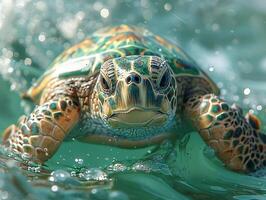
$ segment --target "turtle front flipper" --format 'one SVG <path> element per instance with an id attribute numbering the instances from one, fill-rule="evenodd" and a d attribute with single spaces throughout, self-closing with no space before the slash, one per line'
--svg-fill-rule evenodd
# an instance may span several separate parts
<path id="1" fill-rule="evenodd" d="M 79 119 L 79 114 L 80 110 L 78 104 L 69 97 L 62 97 L 54 100 L 50 100 L 42 105 L 36 107 L 32 113 L 28 117 L 22 116 L 19 121 L 17 127 L 16 125 L 12 125 L 5 130 L 3 140 L 3 144 L 14 151 L 21 153 L 32 159 L 36 162 L 42 163 L 49 159 L 56 151 L 62 141 Z"/>
<path id="2" fill-rule="evenodd" d="M 234 105 L 230 107 L 227 103 L 212 94 L 207 95 L 198 95 L 192 96 L 185 101 L 184 114 L 190 120 L 197 131 L 198 131 L 205 142 L 214 149 L 218 157 L 224 162 L 226 166 L 233 170 L 238 171 L 247 172 L 254 171 L 266 165 L 266 135 L 260 132 L 259 127 L 259 122 L 257 118 L 253 116 L 243 117 L 242 110 Z"/>

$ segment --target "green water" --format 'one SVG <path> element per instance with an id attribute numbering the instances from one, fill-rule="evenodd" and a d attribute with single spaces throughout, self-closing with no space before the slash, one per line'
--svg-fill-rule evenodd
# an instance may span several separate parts
<path id="1" fill-rule="evenodd" d="M 59 52 L 81 40 L 99 28 L 109 25 L 117 25 L 123 23 L 143 26 L 183 47 L 188 54 L 195 59 L 218 85 L 221 89 L 221 95 L 230 102 L 234 102 L 259 115 L 262 121 L 266 122 L 265 114 L 266 98 L 265 92 L 266 60 L 265 54 L 266 10 L 266 5 L 263 0 L 247 1 L 237 0 L 233 2 L 228 0 L 199 1 L 195 0 L 161 1 L 144 0 L 138 1 L 122 1 L 118 0 L 100 1 L 72 1 L 54 0 L 42 1 L 20 0 L 1 0 L 0 5 L 0 110 L 0 130 L 15 122 L 24 112 L 28 113 L 31 107 L 21 104 L 18 93 L 25 90 L 38 75 L 39 71 L 43 71 Z M 168 140 L 158 148 L 153 147 L 129 150 L 99 145 L 86 144 L 73 141 L 64 143 L 54 157 L 43 166 L 36 166 L 11 155 L 1 148 L 0 157 L 0 199 L 107 199 L 166 200 L 170 199 L 217 200 L 232 199 L 237 200 L 266 199 L 266 171 L 262 170 L 255 174 L 250 175 L 238 174 L 225 169 L 222 163 L 216 159 L 212 151 L 203 142 L 196 132 L 189 134 L 174 146 Z M 33 73 L 28 74 L 28 67 Z"/>

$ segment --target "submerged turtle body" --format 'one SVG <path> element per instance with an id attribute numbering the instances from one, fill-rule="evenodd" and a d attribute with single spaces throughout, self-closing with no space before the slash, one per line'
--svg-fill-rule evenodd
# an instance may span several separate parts
<path id="1" fill-rule="evenodd" d="M 240 109 L 235 106 L 230 107 L 227 103 L 218 97 L 219 90 L 207 75 L 181 49 L 162 38 L 144 29 L 125 25 L 103 29 L 95 33 L 89 38 L 65 51 L 56 59 L 43 75 L 23 96 L 34 101 L 37 105 L 30 115 L 21 117 L 17 125 L 12 125 L 5 131 L 3 141 L 5 145 L 13 151 L 22 153 L 38 162 L 43 163 L 53 155 L 63 141 L 68 138 L 75 138 L 89 143 L 93 142 L 114 145 L 129 148 L 141 147 L 162 142 L 165 138 L 178 139 L 187 128 L 197 131 L 206 143 L 216 151 L 216 155 L 231 169 L 239 171 L 253 171 L 266 165 L 266 137 L 260 133 L 259 121 L 254 115 L 248 115 L 244 118 Z"/>

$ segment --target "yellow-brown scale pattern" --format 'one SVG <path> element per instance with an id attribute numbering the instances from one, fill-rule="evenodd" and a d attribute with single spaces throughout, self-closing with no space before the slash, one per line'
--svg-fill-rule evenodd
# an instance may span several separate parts
<path id="1" fill-rule="evenodd" d="M 17 125 L 12 125 L 5 130 L 3 140 L 4 145 L 12 149 L 13 151 L 23 153 L 25 157 L 32 158 L 34 161 L 42 163 L 51 157 L 57 149 L 63 140 L 79 120 L 80 110 L 78 103 L 72 99 L 68 97 L 57 97 L 56 99 L 47 101 L 47 102 L 41 105 L 36 107 L 32 113 L 28 117 L 24 116 L 19 120 Z"/>
<path id="2" fill-rule="evenodd" d="M 76 131 L 76 135 L 71 136 L 79 138 L 85 136 L 83 139 L 88 142 L 102 142 L 130 148 L 158 143 L 169 136 L 178 135 L 178 123 L 192 122 L 193 127 L 197 130 L 206 143 L 216 151 L 218 157 L 231 169 L 244 172 L 253 171 L 266 165 L 266 136 L 261 133 L 259 120 L 253 115 L 242 116 L 242 110 L 234 106 L 230 106 L 224 101 L 218 98 L 219 90 L 209 77 L 178 47 L 165 39 L 152 33 L 145 29 L 133 26 L 121 25 L 116 27 L 103 29 L 93 34 L 89 38 L 65 51 L 53 62 L 51 66 L 36 84 L 32 86 L 24 96 L 32 100 L 37 106 L 29 116 L 23 116 L 16 125 L 12 125 L 5 131 L 3 141 L 6 146 L 16 152 L 22 153 L 38 162 L 44 162 L 52 156 L 63 141 L 76 126 L 84 131 Z M 129 122 L 148 122 L 145 113 L 152 118 L 155 112 L 157 118 L 153 121 L 154 125 L 148 128 L 144 127 L 133 128 L 126 127 L 123 119 Z M 113 111 L 124 111 L 118 114 L 123 120 L 115 119 L 111 122 L 114 126 L 107 125 Z M 124 114 L 132 112 L 130 117 Z M 132 107 L 137 109 L 131 112 Z M 150 111 L 155 108 L 157 112 Z M 133 80 L 134 84 L 129 82 Z"/>
<path id="3" fill-rule="evenodd" d="M 266 156 L 265 152 L 266 148 L 265 141 L 265 135 L 260 132 L 258 125 L 258 119 L 254 116 L 247 118 L 244 117 L 241 109 L 234 105 L 230 107 L 226 102 L 213 95 L 209 94 L 207 95 L 200 95 L 194 96 L 188 99 L 184 107 L 186 116 L 192 121 L 195 128 L 200 134 L 206 143 L 212 147 L 216 152 L 219 158 L 224 162 L 227 167 L 237 171 L 254 171 L 266 165 Z"/>

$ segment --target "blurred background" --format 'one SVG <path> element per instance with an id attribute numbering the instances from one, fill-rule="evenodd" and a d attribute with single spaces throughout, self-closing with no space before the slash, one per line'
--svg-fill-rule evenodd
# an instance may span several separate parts
<path id="1" fill-rule="evenodd" d="M 221 96 L 231 103 L 235 102 L 244 107 L 248 111 L 258 114 L 266 124 L 265 114 L 266 98 L 266 36 L 266 4 L 264 0 L 245 1 L 241 0 L 232 1 L 228 0 L 171 0 L 167 1 L 161 0 L 124 0 L 102 0 L 98 1 L 86 0 L 71 1 L 55 0 L 0 0 L 0 131 L 15 121 L 25 112 L 30 112 L 30 108 L 22 104 L 19 98 L 19 93 L 25 91 L 49 65 L 57 55 L 65 49 L 84 39 L 99 28 L 123 24 L 129 24 L 142 26 L 180 46 L 202 67 L 217 84 L 221 91 Z M 176 169 L 181 169 L 173 179 L 173 185 L 165 187 L 159 183 L 153 177 L 149 177 L 148 184 L 165 189 L 163 194 L 156 194 L 155 190 L 148 194 L 142 191 L 133 197 L 141 199 L 169 199 L 177 197 L 176 191 L 186 194 L 178 199 L 206 199 L 211 192 L 216 191 L 215 195 L 221 194 L 228 195 L 223 199 L 250 199 L 251 196 L 241 196 L 225 193 L 230 187 L 244 182 L 249 179 L 245 186 L 250 188 L 242 191 L 240 195 L 251 194 L 257 194 L 253 188 L 261 189 L 265 187 L 264 179 L 254 179 L 244 176 L 234 175 L 227 171 L 219 176 L 225 183 L 225 189 L 220 186 L 204 187 L 195 180 L 200 179 L 206 182 L 203 176 L 210 177 L 203 166 L 207 165 L 213 169 L 208 160 L 204 160 L 204 164 L 193 168 L 181 164 Z M 195 184 L 191 190 L 180 187 L 180 180 L 176 177 L 181 177 L 190 179 L 194 171 L 198 172 L 192 176 Z M 188 150 L 192 154 L 182 158 L 184 163 L 193 164 L 193 159 L 203 159 L 196 162 L 201 162 L 205 158 L 197 156 L 198 148 Z M 199 196 L 197 188 L 204 188 L 208 195 Z M 127 189 L 119 188 L 126 193 L 136 189 L 133 184 Z M 122 182 L 117 181 L 121 186 L 126 183 L 127 176 L 122 176 Z M 99 156 L 104 150 L 97 146 L 93 146 L 91 149 L 99 148 Z M 135 181 L 145 183 L 146 179 L 142 177 Z M 204 148 L 202 141 L 194 144 Z M 121 150 L 121 154 L 125 155 L 130 154 Z M 262 199 L 266 197 L 256 196 L 256 199 Z M 217 171 L 213 170 L 213 175 L 215 178 Z M 185 167 L 189 168 L 183 173 Z M 72 147 L 67 145 L 66 149 Z"/>

